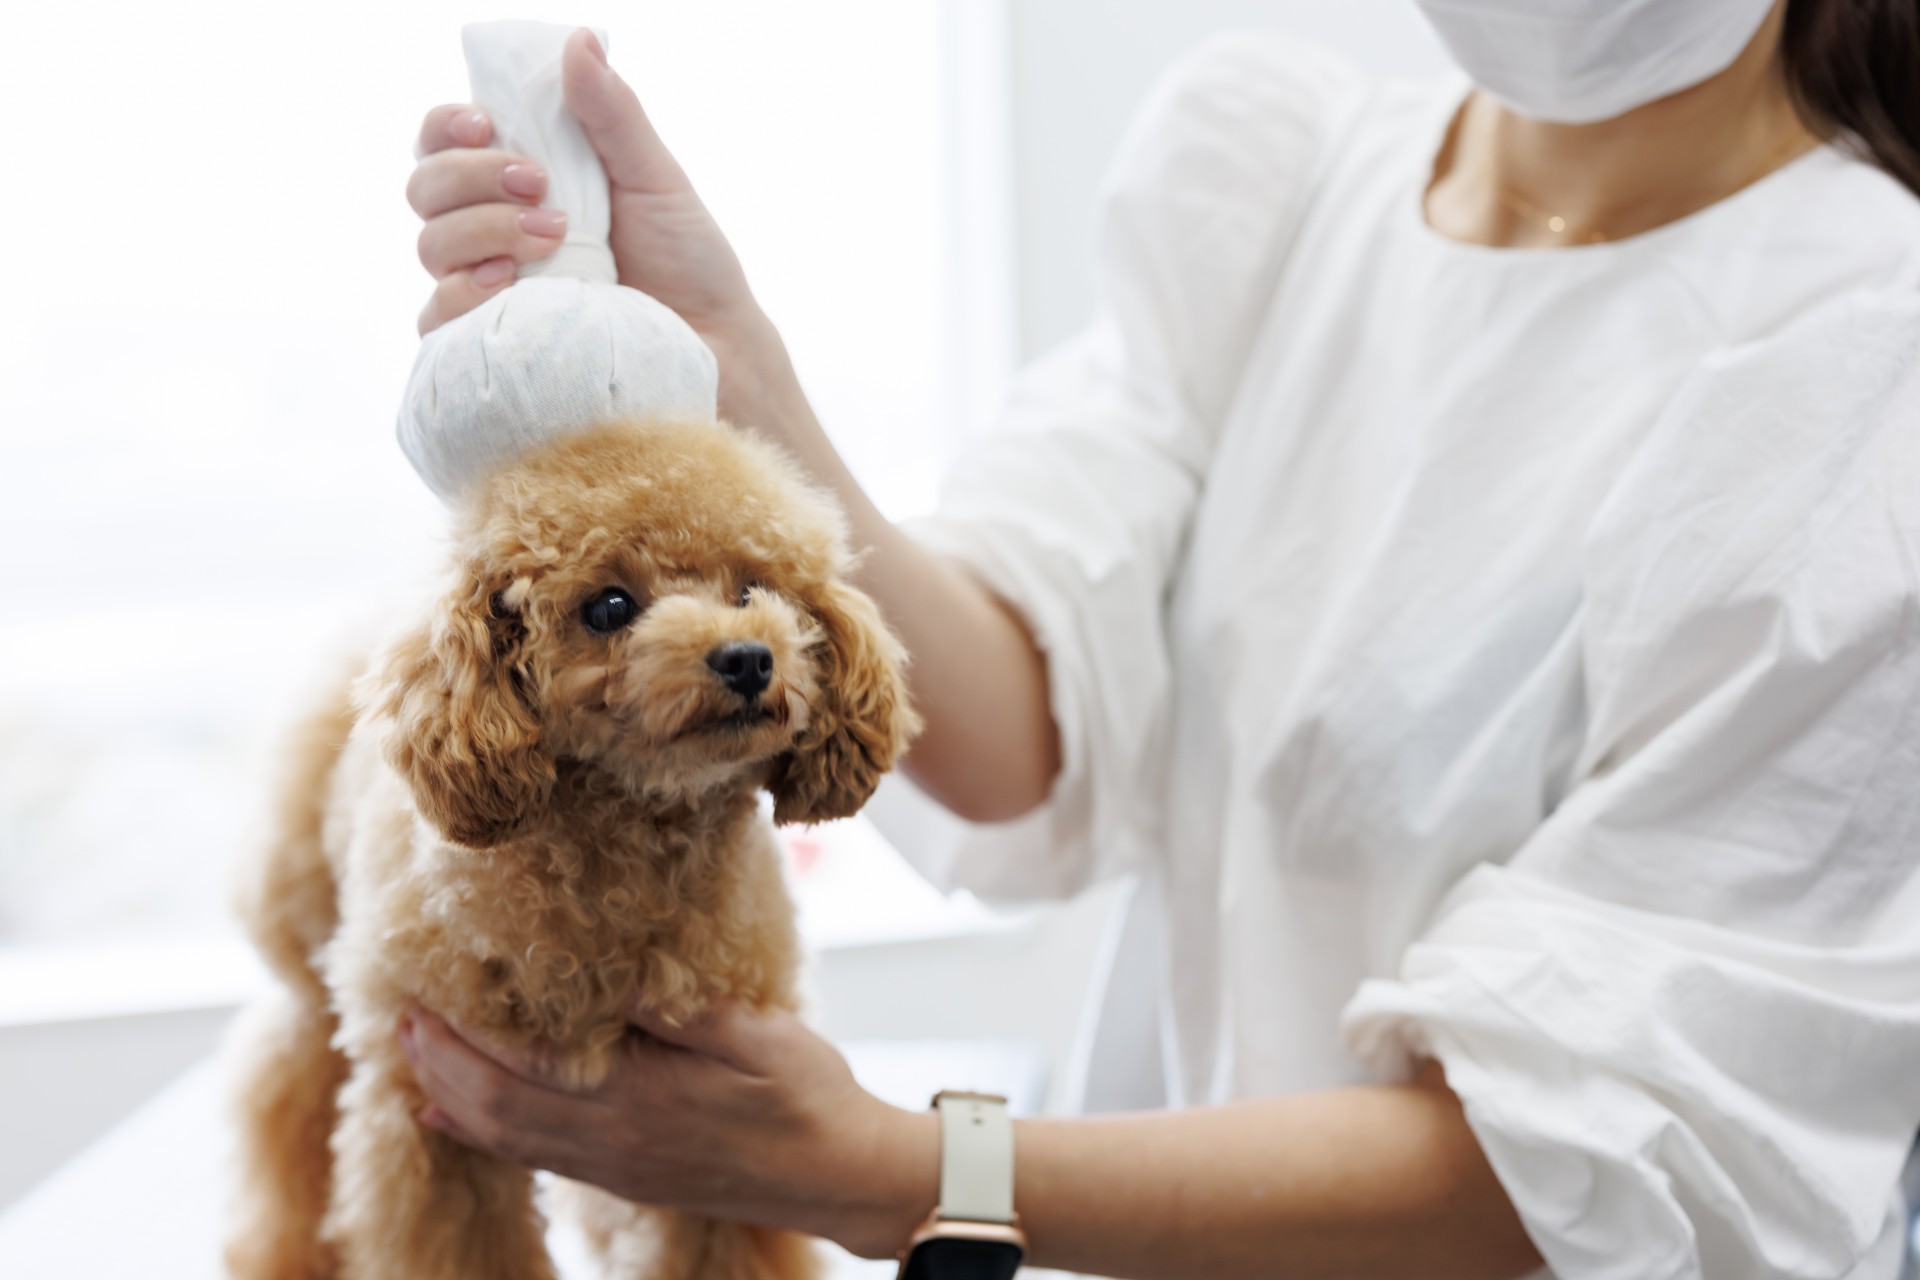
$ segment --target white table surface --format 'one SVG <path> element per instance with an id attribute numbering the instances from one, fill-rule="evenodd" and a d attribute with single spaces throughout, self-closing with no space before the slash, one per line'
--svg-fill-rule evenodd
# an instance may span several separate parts
<path id="1" fill-rule="evenodd" d="M 219 1063 L 201 1063 L 0 1216 L 0 1278 L 20 1280 L 219 1280 L 222 1207 L 227 1195 L 230 1141 Z M 1024 1046 L 999 1042 L 871 1041 L 843 1046 L 861 1082 L 878 1095 L 902 1106 L 921 1107 L 940 1087 L 975 1088 L 1007 1094 L 1018 1111 L 1035 1111 L 1046 1093 L 1045 1067 L 1039 1055 Z M 864 1263 L 837 1251 L 834 1280 L 892 1276 L 893 1263 Z M 564 1276 L 577 1280 L 590 1276 L 574 1243 L 557 1231 L 552 1245 Z"/>

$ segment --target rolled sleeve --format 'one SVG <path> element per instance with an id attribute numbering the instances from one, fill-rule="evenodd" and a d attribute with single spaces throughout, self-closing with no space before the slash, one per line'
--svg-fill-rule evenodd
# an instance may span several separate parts
<path id="1" fill-rule="evenodd" d="M 1346 1012 L 1351 1049 L 1384 1076 L 1403 1072 L 1414 1055 L 1438 1058 L 1494 1168 L 1547 1262 L 1560 1278 L 1892 1275 L 1900 1233 L 1891 1202 L 1920 1114 L 1920 431 L 1920 301 L 1904 297 L 1840 305 L 1779 339 L 1715 359 L 1666 413 L 1590 534 L 1585 628 L 1590 737 L 1578 785 L 1508 864 L 1481 866 L 1455 888 L 1391 979 L 1364 984 Z"/>
<path id="2" fill-rule="evenodd" d="M 1025 621 L 1046 658 L 1053 715 L 1062 745 L 1062 771 L 1042 812 L 1009 827 L 981 829 L 931 874 L 944 883 L 998 898 L 1061 897 L 1135 864 L 1158 844 L 1170 675 L 1165 629 L 1165 600 L 1224 415 L 1331 135 L 1364 86 L 1350 67 L 1319 51 L 1271 34 L 1245 32 L 1212 41 L 1178 63 L 1137 118 L 1107 184 L 1100 227 L 1100 313 L 1090 329 L 1025 372 L 1000 429 L 975 442 L 949 474 L 936 515 L 906 526 L 917 539 L 964 564 Z"/>
<path id="3" fill-rule="evenodd" d="M 1040 393 L 1080 413 L 1108 408 L 1097 433 L 1061 426 L 1000 436 L 974 453 L 950 476 L 940 515 L 908 526 L 915 538 L 961 562 L 1022 617 L 1047 662 L 1050 708 L 1059 736 L 1062 763 L 1045 806 L 1022 822 L 971 831 L 937 879 L 997 900 L 1061 898 L 1137 864 L 1152 818 L 1141 802 L 1153 786 L 1171 676 L 1160 611 L 1172 560 L 1200 482 L 1194 465 L 1166 452 L 1140 429 L 1124 430 L 1113 382 L 1124 356 L 1112 328 L 1102 326 L 1029 372 L 1022 395 L 1029 406 Z"/>
<path id="4" fill-rule="evenodd" d="M 1841 954 L 1765 941 L 1736 931 L 1614 907 L 1503 869 L 1486 867 L 1463 882 L 1426 938 L 1408 950 L 1397 980 L 1364 985 L 1346 1014 L 1349 1043 L 1362 1058 L 1385 1076 L 1403 1075 L 1412 1056 L 1440 1060 L 1483 1149 L 1553 1273 L 1564 1280 L 1607 1277 L 1846 1276 L 1882 1239 L 1894 1187 L 1920 1112 L 1920 992 L 1915 991 L 1920 955 L 1908 946 Z"/>

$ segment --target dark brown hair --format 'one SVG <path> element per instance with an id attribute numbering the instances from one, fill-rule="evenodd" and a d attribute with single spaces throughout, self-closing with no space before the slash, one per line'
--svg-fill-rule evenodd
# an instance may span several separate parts
<path id="1" fill-rule="evenodd" d="M 1789 90 L 1804 122 L 1817 134 L 1872 161 L 1920 196 L 1920 0 L 1789 0 L 1780 50 Z"/>

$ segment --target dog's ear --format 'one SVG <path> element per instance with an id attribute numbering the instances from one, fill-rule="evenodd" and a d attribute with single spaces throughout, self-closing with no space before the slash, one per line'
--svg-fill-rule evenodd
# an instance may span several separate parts
<path id="1" fill-rule="evenodd" d="M 801 597 L 824 634 L 815 648 L 818 687 L 808 727 L 781 762 L 769 787 L 775 801 L 775 821 L 782 824 L 818 822 L 851 815 L 862 806 L 920 728 L 920 720 L 909 704 L 904 674 L 905 652 L 868 596 L 836 579 Z"/>
<path id="2" fill-rule="evenodd" d="M 371 682 L 367 703 L 392 721 L 385 742 L 386 759 L 405 779 L 421 812 L 451 841 L 483 848 L 504 841 L 547 805 L 555 780 L 554 762 L 543 746 L 540 722 L 523 691 L 523 675 L 516 668 L 527 636 L 514 588 L 495 589 L 479 577 L 469 577 L 446 596 L 426 624 L 396 644 Z"/>

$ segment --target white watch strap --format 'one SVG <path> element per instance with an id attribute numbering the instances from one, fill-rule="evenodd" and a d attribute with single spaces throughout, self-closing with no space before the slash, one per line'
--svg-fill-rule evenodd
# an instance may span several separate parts
<path id="1" fill-rule="evenodd" d="M 1005 1099 L 984 1095 L 954 1092 L 940 1094 L 935 1100 L 941 1123 L 941 1174 L 939 1214 L 941 1218 L 994 1223 L 1014 1222 L 1013 1193 L 1014 1158 L 1013 1128 Z"/>

